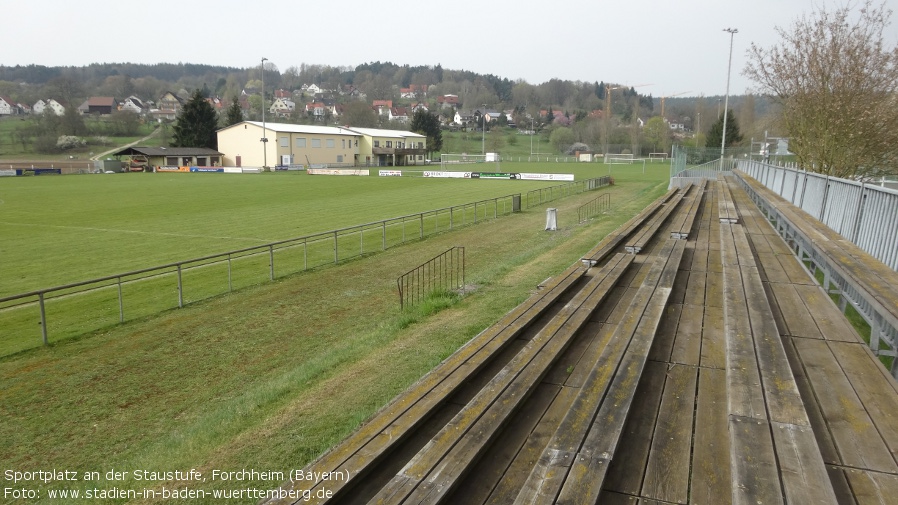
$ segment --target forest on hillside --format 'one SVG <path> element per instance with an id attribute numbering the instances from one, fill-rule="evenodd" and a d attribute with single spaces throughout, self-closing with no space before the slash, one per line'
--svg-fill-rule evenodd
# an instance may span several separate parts
<path id="1" fill-rule="evenodd" d="M 138 64 L 134 63 L 96 63 L 82 67 L 0 66 L 0 95 L 25 105 L 52 98 L 64 104 L 80 104 L 90 96 L 111 96 L 120 100 L 133 95 L 145 100 L 156 101 L 167 91 L 185 97 L 198 88 L 206 97 L 218 97 L 225 105 L 245 93 L 258 94 L 263 82 L 269 105 L 276 90 L 295 91 L 312 84 L 330 92 L 329 99 L 337 103 L 364 102 L 370 105 L 375 100 L 390 100 L 397 105 L 426 104 L 431 111 L 442 111 L 437 97 L 457 94 L 461 110 L 481 108 L 515 111 L 516 116 L 535 120 L 532 124 L 539 129 L 571 127 L 574 141 L 593 145 L 599 142 L 637 145 L 636 127 L 658 118 L 671 129 L 653 140 L 656 149 L 667 150 L 671 142 L 684 141 L 702 145 L 702 136 L 721 115 L 722 97 L 656 97 L 616 83 L 571 81 L 554 78 L 538 84 L 464 70 L 447 69 L 438 64 L 433 66 L 414 66 L 378 61 L 350 67 L 306 63 L 281 69 L 268 60 L 262 74 L 262 67 L 239 68 L 183 63 Z M 763 136 L 770 123 L 771 102 L 764 97 L 730 96 L 729 105 L 747 138 Z M 322 97 L 294 92 L 297 108 Z M 259 119 L 261 106 L 259 98 L 245 114 L 248 119 Z M 298 123 L 316 118 L 290 117 Z M 417 90 L 412 96 L 401 93 L 403 89 Z M 608 119 L 601 119 L 609 111 Z"/>

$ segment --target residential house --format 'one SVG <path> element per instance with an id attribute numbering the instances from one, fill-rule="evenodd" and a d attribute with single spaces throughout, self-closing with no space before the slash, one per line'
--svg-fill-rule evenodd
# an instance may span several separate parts
<path id="1" fill-rule="evenodd" d="M 429 109 L 425 103 L 422 102 L 418 102 L 413 104 L 410 106 L 412 113 L 419 111 L 417 110 L 429 111 Z"/>
<path id="2" fill-rule="evenodd" d="M 293 101 L 287 98 L 280 97 L 282 98 L 276 98 L 269 109 L 269 112 L 274 115 L 284 117 L 289 115 L 295 111 L 296 105 Z"/>
<path id="3" fill-rule="evenodd" d="M 12 115 L 20 113 L 16 103 L 9 98 L 5 96 L 0 96 L 0 115 Z"/>
<path id="4" fill-rule="evenodd" d="M 456 111 L 454 117 L 454 123 L 460 126 L 467 126 L 471 124 L 476 123 L 478 120 L 473 113 L 469 112 Z"/>
<path id="5" fill-rule="evenodd" d="M 407 88 L 400 88 L 400 97 L 410 99 L 420 98 L 426 96 L 427 92 L 427 85 L 412 84 Z"/>
<path id="6" fill-rule="evenodd" d="M 289 99 L 293 97 L 293 92 L 286 90 L 282 89 L 278 89 L 274 91 L 273 95 L 275 99 L 280 98 L 285 98 Z"/>
<path id="7" fill-rule="evenodd" d="M 301 89 L 304 93 L 309 94 L 314 96 L 315 94 L 322 93 L 324 90 L 317 85 L 313 84 L 308 85 L 304 84 Z"/>
<path id="8" fill-rule="evenodd" d="M 443 108 L 447 108 L 451 107 L 456 109 L 460 106 L 459 97 L 456 95 L 442 95 L 437 98 L 437 103 Z"/>
<path id="9" fill-rule="evenodd" d="M 398 121 L 404 123 L 409 121 L 408 109 L 405 107 L 391 107 L 388 112 L 388 119 L 391 121 Z"/>
<path id="10" fill-rule="evenodd" d="M 55 100 L 51 98 L 45 100 L 38 100 L 32 107 L 32 111 L 34 114 L 41 115 L 48 109 L 52 111 L 56 116 L 61 116 L 65 114 L 65 107 Z"/>
<path id="11" fill-rule="evenodd" d="M 388 115 L 390 110 L 393 106 L 392 100 L 374 100 L 372 103 L 372 107 L 377 110 L 380 115 Z"/>
<path id="12" fill-rule="evenodd" d="M 324 121 L 326 107 L 323 103 L 317 102 L 313 102 L 305 105 L 305 112 L 313 116 L 316 121 Z"/>
<path id="13" fill-rule="evenodd" d="M 148 107 L 137 97 L 132 95 L 127 98 L 121 102 L 119 106 L 119 110 L 124 111 L 129 111 L 135 113 L 139 115 L 144 113 Z"/>
<path id="14" fill-rule="evenodd" d="M 177 114 L 184 105 L 184 100 L 174 93 L 170 91 L 166 91 L 159 100 L 158 107 L 160 111 L 169 111 Z"/>

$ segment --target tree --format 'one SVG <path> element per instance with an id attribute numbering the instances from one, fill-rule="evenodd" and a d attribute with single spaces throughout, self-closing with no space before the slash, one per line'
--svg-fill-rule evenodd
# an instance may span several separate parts
<path id="1" fill-rule="evenodd" d="M 217 149 L 217 120 L 216 113 L 209 102 L 203 97 L 202 90 L 196 89 L 189 100 L 185 104 L 179 113 L 174 126 L 172 143 L 173 147 L 202 147 Z"/>
<path id="2" fill-rule="evenodd" d="M 441 151 L 443 143 L 442 138 L 442 133 L 438 116 L 420 108 L 413 115 L 410 126 L 410 131 L 427 136 L 427 151 L 430 153 Z"/>
<path id="3" fill-rule="evenodd" d="M 353 101 L 344 105 L 343 114 L 343 121 L 346 125 L 363 128 L 374 128 L 378 126 L 379 118 L 378 113 L 374 111 L 370 105 L 361 101 Z"/>
<path id="4" fill-rule="evenodd" d="M 752 44 L 744 74 L 756 82 L 762 92 L 773 96 L 780 106 L 779 123 L 790 140 L 789 147 L 805 169 L 845 178 L 898 172 L 898 103 L 895 98 L 898 87 L 898 47 L 888 45 L 882 36 L 892 12 L 884 4 L 875 7 L 871 0 L 865 0 L 855 14 L 850 5 L 830 12 L 821 9 L 795 22 L 789 29 L 777 28 L 781 41 L 771 48 L 762 48 Z"/>
<path id="5" fill-rule="evenodd" d="M 573 130 L 567 127 L 557 127 L 552 132 L 549 141 L 556 150 L 561 153 L 566 153 L 568 149 L 576 140 Z"/>
<path id="6" fill-rule="evenodd" d="M 643 129 L 643 133 L 645 141 L 652 145 L 652 152 L 666 152 L 670 137 L 670 129 L 660 116 L 654 116 L 647 121 Z"/>
<path id="7" fill-rule="evenodd" d="M 140 118 L 135 112 L 126 110 L 119 110 L 112 113 L 109 120 L 111 128 L 116 135 L 125 136 L 133 136 L 138 132 L 140 124 Z"/>
<path id="8" fill-rule="evenodd" d="M 228 108 L 226 112 L 225 126 L 230 126 L 244 121 L 243 111 L 240 105 L 238 98 L 235 96 L 232 101 L 232 104 Z"/>
<path id="9" fill-rule="evenodd" d="M 725 147 L 731 147 L 740 143 L 744 139 L 742 135 L 732 110 L 727 110 L 725 114 L 726 118 L 726 142 Z M 707 135 L 707 146 L 712 148 L 721 146 L 724 116 L 713 123 Z"/>

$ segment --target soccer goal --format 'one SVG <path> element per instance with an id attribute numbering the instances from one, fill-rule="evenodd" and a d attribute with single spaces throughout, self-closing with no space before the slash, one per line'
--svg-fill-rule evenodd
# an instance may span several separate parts
<path id="1" fill-rule="evenodd" d="M 669 158 L 667 153 L 660 152 L 662 153 L 649 153 L 649 160 L 652 161 L 665 161 Z"/>
<path id="2" fill-rule="evenodd" d="M 605 154 L 604 159 L 604 164 L 632 164 L 634 161 L 634 154 Z"/>
<path id="3" fill-rule="evenodd" d="M 447 171 L 454 169 L 461 169 L 468 172 L 482 169 L 491 171 L 500 166 L 499 158 L 495 153 L 479 154 L 473 155 L 472 154 L 441 154 L 440 159 L 440 165 L 442 170 Z M 482 166 L 476 169 L 465 165 L 471 165 L 478 164 Z"/>

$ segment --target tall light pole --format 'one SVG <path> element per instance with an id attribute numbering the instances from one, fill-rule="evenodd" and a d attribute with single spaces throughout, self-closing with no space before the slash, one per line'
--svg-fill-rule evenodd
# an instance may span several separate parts
<path id="1" fill-rule="evenodd" d="M 482 144 L 482 153 L 485 158 L 485 133 L 486 121 L 485 114 L 486 104 L 483 104 L 483 109 L 481 110 Z"/>
<path id="2" fill-rule="evenodd" d="M 266 106 L 264 78 L 264 62 L 268 60 L 264 56 L 261 60 L 261 65 L 260 69 L 261 71 L 262 93 L 262 112 L 263 134 L 261 140 L 263 147 L 263 170 L 267 170 L 267 134 L 265 118 L 265 110 Z"/>
<path id="3" fill-rule="evenodd" d="M 726 131 L 728 111 L 728 100 L 730 81 L 730 75 L 732 56 L 733 39 L 738 30 L 733 28 L 727 28 L 722 31 L 730 33 L 731 37 L 729 57 L 725 100 L 723 114 L 722 136 L 721 147 L 721 171 L 723 168 L 723 161 L 725 153 Z"/>

